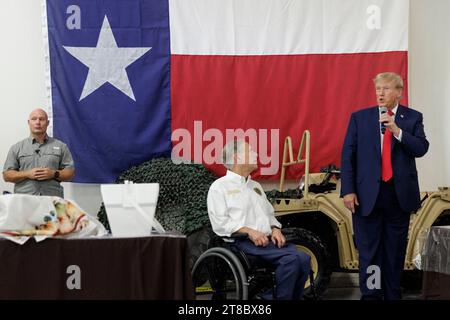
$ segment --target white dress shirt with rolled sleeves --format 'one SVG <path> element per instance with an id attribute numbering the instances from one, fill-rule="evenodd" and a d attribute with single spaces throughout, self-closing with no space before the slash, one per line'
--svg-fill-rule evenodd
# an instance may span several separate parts
<path id="1" fill-rule="evenodd" d="M 227 171 L 226 175 L 216 180 L 211 186 L 208 193 L 207 202 L 209 216 L 213 230 L 218 236 L 229 236 L 243 227 L 247 227 L 261 232 L 267 235 L 271 235 L 273 227 L 281 228 L 281 224 L 277 220 L 274 215 L 274 209 L 268 200 L 261 185 L 249 177 L 247 179 L 231 171 Z"/>

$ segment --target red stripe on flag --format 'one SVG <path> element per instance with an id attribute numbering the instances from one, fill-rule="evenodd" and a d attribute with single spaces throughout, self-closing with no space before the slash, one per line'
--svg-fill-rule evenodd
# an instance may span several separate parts
<path id="1" fill-rule="evenodd" d="M 298 149 L 302 132 L 306 129 L 311 130 L 311 172 L 318 172 L 319 168 L 331 164 L 340 165 L 340 152 L 351 112 L 376 104 L 375 92 L 372 80 L 377 73 L 390 71 L 399 73 L 403 78 L 407 89 L 407 52 L 389 52 L 381 53 L 263 56 L 211 56 L 173 55 L 171 61 L 172 130 L 185 127 L 193 135 L 194 121 L 202 121 L 203 130 L 214 128 L 221 130 L 238 128 L 271 129 L 280 129 L 280 143 L 279 158 L 281 163 L 282 150 L 284 138 L 288 135 L 292 136 L 295 155 Z M 289 178 L 300 178 L 304 171 L 303 167 L 290 167 L 287 173 Z M 221 176 L 226 170 L 220 165 L 208 166 Z M 277 179 L 279 174 L 270 177 L 262 176 L 257 172 L 253 177 L 263 179 Z M 407 104 L 407 91 L 405 90 L 402 104 Z M 204 142 L 203 147 L 209 144 Z"/>

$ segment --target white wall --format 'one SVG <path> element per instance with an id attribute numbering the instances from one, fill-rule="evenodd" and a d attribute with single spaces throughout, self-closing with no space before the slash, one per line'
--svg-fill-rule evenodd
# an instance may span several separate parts
<path id="1" fill-rule="evenodd" d="M 450 186 L 450 32 L 450 0 L 434 0 L 430 1 L 420 0 L 411 0 L 410 13 L 410 45 L 409 56 L 410 106 L 424 113 L 424 122 L 426 133 L 430 142 L 430 150 L 424 158 L 417 161 L 421 187 L 422 190 L 433 190 L 442 185 Z"/>
<path id="2" fill-rule="evenodd" d="M 425 129 L 431 143 L 430 153 L 418 162 L 422 190 L 433 190 L 442 185 L 450 185 L 450 44 L 449 29 L 450 0 L 411 0 L 410 13 L 410 82 L 410 96 L 411 106 L 423 112 L 425 119 Z M 10 146 L 28 135 L 26 120 L 29 113 L 34 107 L 45 106 L 44 59 L 44 49 L 42 40 L 41 17 L 41 0 L 0 0 L 0 37 L 2 41 L 0 53 L 0 87 L 2 124 L 0 128 L 0 164 L 3 164 Z M 89 185 L 65 184 L 66 197 L 74 199 L 89 213 L 97 213 L 101 199 L 98 185 Z M 12 184 L 7 184 L 0 178 L 0 190 L 12 190 Z M 269 183 L 265 185 L 267 189 L 276 188 L 277 184 Z"/>

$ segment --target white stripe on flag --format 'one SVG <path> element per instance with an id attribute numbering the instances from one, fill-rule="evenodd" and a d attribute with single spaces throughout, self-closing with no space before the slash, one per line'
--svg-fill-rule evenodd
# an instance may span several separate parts
<path id="1" fill-rule="evenodd" d="M 44 45 L 44 52 L 45 74 L 46 105 L 45 108 L 47 112 L 49 121 L 50 121 L 49 125 L 47 129 L 47 134 L 53 137 L 53 110 L 52 97 L 51 74 L 50 58 L 49 49 L 48 26 L 47 7 L 46 0 L 41 0 L 42 12 L 42 29 Z"/>
<path id="2" fill-rule="evenodd" d="M 240 0 L 169 0 L 170 10 L 171 45 L 172 54 L 207 55 L 249 55 L 326 54 L 401 51 L 408 51 L 408 30 L 409 0 Z"/>

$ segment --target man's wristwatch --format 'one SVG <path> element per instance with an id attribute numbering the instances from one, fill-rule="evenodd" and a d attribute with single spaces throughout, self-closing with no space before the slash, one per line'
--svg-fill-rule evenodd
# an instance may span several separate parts
<path id="1" fill-rule="evenodd" d="M 54 179 L 59 181 L 60 173 L 58 170 L 55 170 L 54 177 Z"/>

